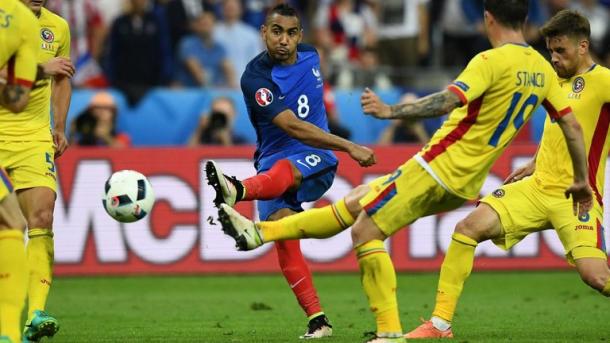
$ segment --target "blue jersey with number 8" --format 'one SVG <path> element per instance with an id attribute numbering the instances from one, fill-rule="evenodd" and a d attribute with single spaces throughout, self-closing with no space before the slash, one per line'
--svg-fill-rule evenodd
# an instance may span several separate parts
<path id="1" fill-rule="evenodd" d="M 241 78 L 241 87 L 247 108 L 250 120 L 255 129 L 257 136 L 257 148 L 254 159 L 257 170 L 266 170 L 276 161 L 287 156 L 305 151 L 318 150 L 321 154 L 328 155 L 336 162 L 334 154 L 330 151 L 313 148 L 289 136 L 272 122 L 275 116 L 288 109 L 292 110 L 299 119 L 306 121 L 328 132 L 327 114 L 323 102 L 323 81 L 320 70 L 320 61 L 316 50 L 311 45 L 299 44 L 297 48 L 297 62 L 286 66 L 273 63 L 266 51 L 260 54 L 250 62 Z"/>

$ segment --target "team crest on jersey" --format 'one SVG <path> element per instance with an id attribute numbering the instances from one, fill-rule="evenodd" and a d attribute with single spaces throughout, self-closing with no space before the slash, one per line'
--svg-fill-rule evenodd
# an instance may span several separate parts
<path id="1" fill-rule="evenodd" d="M 497 190 L 493 191 L 492 195 L 497 198 L 501 198 L 502 197 L 505 195 L 505 191 L 502 189 L 495 189 Z"/>
<path id="2" fill-rule="evenodd" d="M 48 43 L 52 43 L 54 40 L 54 35 L 52 31 L 50 29 L 46 28 L 41 28 L 41 37 L 43 40 L 44 41 Z"/>
<path id="3" fill-rule="evenodd" d="M 578 78 L 574 79 L 572 87 L 574 93 L 578 93 L 582 91 L 584 89 L 585 85 L 585 83 L 584 78 L 580 77 L 576 77 Z"/>
<path id="4" fill-rule="evenodd" d="M 258 105 L 262 107 L 266 107 L 267 106 L 273 102 L 273 95 L 271 91 L 269 89 L 265 88 L 260 88 L 256 91 L 255 98 Z"/>

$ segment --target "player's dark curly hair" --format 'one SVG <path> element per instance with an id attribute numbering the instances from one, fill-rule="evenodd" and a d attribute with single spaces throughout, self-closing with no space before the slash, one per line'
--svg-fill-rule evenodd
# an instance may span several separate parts
<path id="1" fill-rule="evenodd" d="M 484 9 L 493 15 L 496 20 L 504 26 L 515 29 L 520 29 L 524 25 L 528 12 L 529 0 L 484 0 Z"/>
<path id="2" fill-rule="evenodd" d="M 298 13 L 296 9 L 285 3 L 280 3 L 269 10 L 267 13 L 265 24 L 267 25 L 270 18 L 275 14 L 283 16 L 292 17 L 296 17 L 299 21 L 299 26 L 300 24 L 300 19 Z"/>
<path id="3" fill-rule="evenodd" d="M 565 35 L 572 38 L 586 39 L 590 40 L 590 25 L 588 19 L 578 12 L 573 10 L 562 10 L 550 19 L 540 30 L 541 34 L 546 38 L 561 36 Z"/>

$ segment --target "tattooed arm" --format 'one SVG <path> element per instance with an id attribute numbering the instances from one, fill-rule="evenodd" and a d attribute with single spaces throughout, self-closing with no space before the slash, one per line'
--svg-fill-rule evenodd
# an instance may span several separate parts
<path id="1" fill-rule="evenodd" d="M 24 110 L 28 102 L 29 98 L 30 88 L 22 85 L 16 84 L 0 84 L 0 106 L 5 108 L 14 113 L 18 113 Z"/>
<path id="2" fill-rule="evenodd" d="M 462 105 L 462 103 L 457 95 L 447 90 L 435 93 L 422 98 L 412 103 L 407 103 L 390 106 L 382 102 L 374 92 L 367 88 L 363 93 L 361 97 L 361 104 L 364 112 L 381 119 L 417 119 L 440 116 L 450 112 L 454 109 Z"/>
<path id="3" fill-rule="evenodd" d="M 28 102 L 29 98 L 30 88 L 19 84 L 9 84 L 7 81 L 8 77 L 7 73 L 7 68 L 5 67 L 0 70 L 0 106 L 5 108 L 14 113 L 18 113 L 24 110 Z"/>

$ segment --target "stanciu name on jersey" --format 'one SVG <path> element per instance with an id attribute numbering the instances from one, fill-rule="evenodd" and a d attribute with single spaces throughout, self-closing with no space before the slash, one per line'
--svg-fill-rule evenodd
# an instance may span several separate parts
<path id="1" fill-rule="evenodd" d="M 545 84 L 545 74 L 537 72 L 533 73 L 525 71 L 519 71 L 516 76 L 517 80 L 515 85 L 518 86 L 534 87 L 543 88 Z"/>

